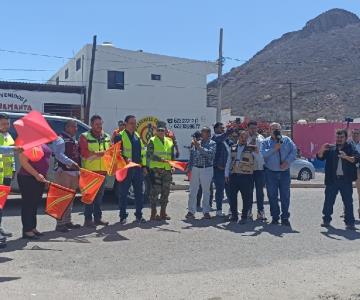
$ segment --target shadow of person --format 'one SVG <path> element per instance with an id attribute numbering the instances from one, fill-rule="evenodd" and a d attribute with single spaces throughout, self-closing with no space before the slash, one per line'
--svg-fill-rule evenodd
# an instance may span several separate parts
<path id="1" fill-rule="evenodd" d="M 243 236 L 251 237 L 255 237 L 265 232 L 280 238 L 284 237 L 285 234 L 296 233 L 300 233 L 299 231 L 293 230 L 291 226 L 274 225 L 264 222 L 256 220 L 257 221 L 249 221 L 245 224 L 241 224 L 234 222 L 230 222 L 222 226 L 217 226 L 217 228 L 224 230 L 228 230 Z"/>
<path id="2" fill-rule="evenodd" d="M 327 231 L 323 232 L 320 233 L 324 235 L 324 236 L 328 238 L 337 240 L 341 240 L 341 237 L 347 240 L 355 240 L 360 239 L 360 232 L 358 231 L 351 230 L 345 229 L 341 229 L 331 226 L 327 228 Z"/>
<path id="3" fill-rule="evenodd" d="M 21 279 L 21 277 L 0 277 L 0 283 L 3 282 L 13 281 L 16 280 Z"/>
<path id="4" fill-rule="evenodd" d="M 12 258 L 4 257 L 0 257 L 0 263 L 3 263 L 8 262 L 14 260 Z"/>

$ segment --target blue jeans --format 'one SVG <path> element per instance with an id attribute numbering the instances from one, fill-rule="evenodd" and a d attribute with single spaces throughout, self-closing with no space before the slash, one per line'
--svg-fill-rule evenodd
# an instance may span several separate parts
<path id="1" fill-rule="evenodd" d="M 253 179 L 251 191 L 252 189 L 252 192 L 255 186 L 256 191 L 257 211 L 260 212 L 264 210 L 264 197 L 265 177 L 265 171 L 263 170 L 255 170 L 253 174 Z M 253 198 L 253 191 L 251 194 L 252 199 L 251 204 L 251 208 L 250 212 L 252 210 Z"/>
<path id="2" fill-rule="evenodd" d="M 87 221 L 93 220 L 93 216 L 95 221 L 100 221 L 102 217 L 102 213 L 101 206 L 104 194 L 105 188 L 105 179 L 99 190 L 92 204 L 86 204 L 84 214 L 86 222 Z"/>
<path id="3" fill-rule="evenodd" d="M 325 192 L 325 199 L 322 214 L 323 212 L 323 218 L 324 222 L 331 222 L 332 218 L 331 216 L 333 212 L 333 208 L 338 192 L 340 192 L 344 206 L 345 214 L 345 219 L 344 217 L 345 224 L 349 225 L 353 225 L 355 221 L 354 217 L 353 208 L 353 200 L 352 196 L 353 190 L 351 180 L 350 182 L 346 180 L 341 179 L 337 179 L 332 185 L 326 185 Z"/>
<path id="4" fill-rule="evenodd" d="M 126 219 L 128 215 L 126 211 L 127 207 L 127 202 L 129 190 L 130 186 L 133 185 L 135 200 L 135 204 L 136 208 L 135 215 L 138 220 L 142 217 L 143 199 L 144 195 L 143 194 L 143 185 L 144 179 L 143 172 L 142 168 L 135 167 L 128 170 L 128 174 L 125 180 L 116 184 L 116 194 L 118 198 L 120 213 L 119 212 L 120 219 Z"/>
<path id="5" fill-rule="evenodd" d="M 280 216 L 279 197 L 280 192 L 281 214 L 281 219 L 285 220 L 289 219 L 290 215 L 289 211 L 290 201 L 290 185 L 291 181 L 289 169 L 285 171 L 273 171 L 266 169 L 265 172 L 265 177 L 268 199 L 269 197 L 270 208 L 270 212 L 273 220 L 279 220 Z"/>
<path id="6" fill-rule="evenodd" d="M 220 169 L 216 167 L 214 167 L 214 170 L 213 181 L 215 185 L 216 190 L 215 194 L 216 206 L 217 211 L 221 211 L 222 209 L 222 204 L 224 196 L 225 184 L 225 171 Z"/>

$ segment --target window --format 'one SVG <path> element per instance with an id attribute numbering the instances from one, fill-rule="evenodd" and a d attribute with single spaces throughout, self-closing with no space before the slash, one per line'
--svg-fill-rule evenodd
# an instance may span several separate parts
<path id="1" fill-rule="evenodd" d="M 65 78 L 66 80 L 69 76 L 69 71 L 67 68 L 65 71 Z"/>
<path id="2" fill-rule="evenodd" d="M 124 72 L 118 71 L 108 71 L 108 79 L 107 83 L 108 85 L 108 89 L 124 89 Z"/>
<path id="3" fill-rule="evenodd" d="M 157 74 L 151 74 L 151 80 L 156 80 L 160 81 L 161 79 L 161 75 Z"/>
<path id="4" fill-rule="evenodd" d="M 47 114 L 57 115 L 60 116 L 71 117 L 79 119 L 81 118 L 81 105 L 72 104 L 68 104 L 48 103 L 44 103 L 44 113 Z"/>
<path id="5" fill-rule="evenodd" d="M 59 85 L 59 77 L 56 77 L 56 85 Z"/>
<path id="6" fill-rule="evenodd" d="M 76 71 L 78 71 L 81 67 L 81 58 L 78 58 L 76 61 Z"/>

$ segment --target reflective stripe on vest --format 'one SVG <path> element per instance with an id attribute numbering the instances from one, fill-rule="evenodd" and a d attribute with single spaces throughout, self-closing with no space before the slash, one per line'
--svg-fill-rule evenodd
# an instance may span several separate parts
<path id="1" fill-rule="evenodd" d="M 122 155 L 131 160 L 132 160 L 132 145 L 128 135 L 126 131 L 124 130 L 120 132 L 120 134 L 122 142 Z M 141 162 L 144 167 L 146 164 L 146 150 L 140 136 L 137 132 L 134 132 L 135 136 L 139 139 L 141 146 Z"/>
<path id="2" fill-rule="evenodd" d="M 0 184 L 2 184 L 4 178 L 12 178 L 13 173 L 14 169 L 13 167 L 14 161 L 14 157 L 13 155 L 9 156 L 3 155 L 0 154 Z M 14 145 L 14 141 L 10 134 L 8 134 L 5 139 L 4 135 L 0 134 L 0 145 L 3 146 L 12 146 Z"/>
<path id="3" fill-rule="evenodd" d="M 100 140 L 100 141 L 93 136 L 90 131 L 89 131 L 82 134 L 85 138 L 87 140 L 88 146 L 88 150 L 92 152 L 103 151 L 107 150 L 110 146 L 111 142 L 110 137 L 108 134 L 104 133 Z M 88 170 L 93 171 L 106 171 L 106 170 L 105 166 L 101 157 L 91 157 L 89 158 L 82 158 L 82 167 Z"/>
<path id="4" fill-rule="evenodd" d="M 171 138 L 167 138 L 167 137 L 164 138 L 164 142 L 161 141 L 159 137 L 155 136 L 150 139 L 151 140 L 154 146 L 154 155 L 166 160 L 171 160 L 172 158 L 172 154 L 173 142 Z M 167 163 L 151 160 L 150 163 L 150 169 L 157 168 L 159 168 L 167 170 L 171 170 L 171 166 Z"/>

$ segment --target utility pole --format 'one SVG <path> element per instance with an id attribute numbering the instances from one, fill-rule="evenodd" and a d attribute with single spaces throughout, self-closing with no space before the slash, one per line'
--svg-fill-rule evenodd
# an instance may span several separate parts
<path id="1" fill-rule="evenodd" d="M 93 39 L 92 52 L 90 69 L 89 76 L 88 90 L 87 97 L 86 107 L 85 116 L 85 121 L 87 124 L 89 123 L 90 115 L 91 100 L 92 90 L 93 77 L 94 69 L 95 58 L 96 48 L 96 40 L 97 36 L 95 35 L 94 34 Z M 83 65 L 82 68 L 84 67 Z"/>
<path id="2" fill-rule="evenodd" d="M 222 77 L 223 57 L 222 49 L 223 47 L 223 28 L 220 28 L 219 50 L 218 67 L 218 97 L 217 101 L 216 120 L 217 122 L 221 122 L 222 98 L 222 88 L 223 82 Z"/>
<path id="3" fill-rule="evenodd" d="M 289 92 L 290 108 L 290 116 L 291 128 L 290 126 L 291 130 L 291 139 L 293 139 L 293 122 L 294 124 L 293 115 L 293 97 L 292 86 L 292 82 L 288 82 L 289 86 Z"/>

